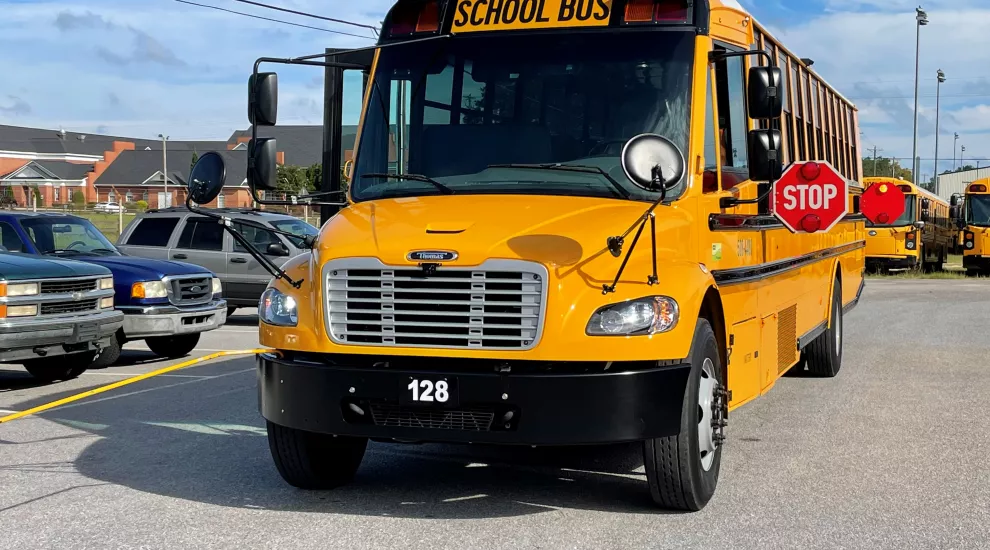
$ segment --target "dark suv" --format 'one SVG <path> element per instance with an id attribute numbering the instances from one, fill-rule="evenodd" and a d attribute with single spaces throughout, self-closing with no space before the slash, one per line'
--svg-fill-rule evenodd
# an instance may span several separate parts
<path id="1" fill-rule="evenodd" d="M 148 211 L 139 215 L 126 227 L 117 242 L 117 247 L 128 255 L 159 259 L 177 260 L 198 265 L 211 271 L 221 280 L 229 316 L 238 307 L 256 307 L 262 294 L 272 278 L 262 265 L 255 259 L 218 224 L 217 220 L 192 213 L 184 207 Z M 273 228 L 303 236 L 316 235 L 317 229 L 299 218 L 261 210 L 241 209 L 216 209 L 232 219 L 234 227 L 279 267 L 293 256 L 307 252 L 302 238 L 296 239 L 275 234 L 267 228 Z"/>

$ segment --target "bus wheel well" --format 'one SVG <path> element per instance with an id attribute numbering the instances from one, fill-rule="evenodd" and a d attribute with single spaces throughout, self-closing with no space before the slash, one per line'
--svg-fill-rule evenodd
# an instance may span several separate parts
<path id="1" fill-rule="evenodd" d="M 727 371 L 728 356 L 727 351 L 728 347 L 727 342 L 724 313 L 720 296 L 717 290 L 713 287 L 709 287 L 704 297 L 699 314 L 699 318 L 707 319 L 715 334 L 718 345 L 722 367 Z"/>

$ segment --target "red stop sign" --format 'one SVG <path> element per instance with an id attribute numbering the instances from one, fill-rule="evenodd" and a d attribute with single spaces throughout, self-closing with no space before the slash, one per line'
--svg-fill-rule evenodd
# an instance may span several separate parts
<path id="1" fill-rule="evenodd" d="M 860 198 L 860 211 L 867 219 L 876 224 L 884 225 L 892 222 L 901 216 L 905 208 L 905 196 L 897 184 L 881 181 L 869 186 Z"/>
<path id="2" fill-rule="evenodd" d="M 795 233 L 802 232 L 808 233 L 827 232 L 846 215 L 848 208 L 848 181 L 827 162 L 803 162 L 792 164 L 774 184 L 770 204 L 771 211 L 788 229 Z"/>

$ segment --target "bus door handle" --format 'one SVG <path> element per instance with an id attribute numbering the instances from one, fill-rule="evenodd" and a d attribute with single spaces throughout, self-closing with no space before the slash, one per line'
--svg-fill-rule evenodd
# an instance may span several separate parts
<path id="1" fill-rule="evenodd" d="M 185 254 L 178 253 L 180 254 L 173 254 L 173 259 L 178 259 L 183 260 L 188 258 L 189 257 Z"/>

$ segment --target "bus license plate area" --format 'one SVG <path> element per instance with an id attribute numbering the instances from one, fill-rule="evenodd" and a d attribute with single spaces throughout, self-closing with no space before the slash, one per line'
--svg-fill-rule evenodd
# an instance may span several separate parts
<path id="1" fill-rule="evenodd" d="M 459 405 L 458 382 L 456 377 L 448 376 L 406 376 L 401 381 L 399 391 L 399 400 L 401 404 L 414 405 L 454 406 Z"/>

